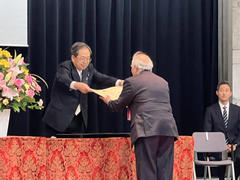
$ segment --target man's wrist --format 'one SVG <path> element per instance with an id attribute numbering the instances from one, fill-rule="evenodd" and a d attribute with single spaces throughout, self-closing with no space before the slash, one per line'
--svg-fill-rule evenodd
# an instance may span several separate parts
<path id="1" fill-rule="evenodd" d="M 70 89 L 72 89 L 76 90 L 76 88 L 74 86 L 76 82 L 77 81 L 72 81 L 70 85 Z"/>
<path id="2" fill-rule="evenodd" d="M 120 86 L 121 79 L 119 79 L 115 82 L 115 86 Z"/>

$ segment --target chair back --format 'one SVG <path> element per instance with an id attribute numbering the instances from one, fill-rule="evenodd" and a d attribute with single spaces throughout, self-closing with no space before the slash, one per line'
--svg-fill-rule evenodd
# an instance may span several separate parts
<path id="1" fill-rule="evenodd" d="M 209 179 L 211 179 L 211 172 L 210 167 L 227 166 L 229 167 L 227 168 L 228 174 L 228 179 L 230 179 L 230 173 L 232 173 L 233 180 L 235 180 L 235 175 L 234 164 L 232 160 L 228 159 L 227 148 L 227 146 L 225 140 L 225 135 L 221 132 L 194 132 L 192 136 L 194 137 L 195 146 L 194 149 L 194 160 L 193 164 L 194 170 L 194 180 L 197 180 L 196 174 L 195 165 L 200 165 L 205 167 L 204 170 L 204 179 L 206 179 L 206 171 L 208 168 Z M 198 160 L 198 154 L 202 154 L 201 153 L 204 155 L 204 159 L 200 158 Z"/>
<path id="2" fill-rule="evenodd" d="M 222 152 L 227 151 L 227 149 L 225 139 L 225 135 L 221 132 L 194 132 L 192 136 L 194 137 L 195 144 L 194 151 L 197 152 L 203 153 L 206 152 L 212 153 L 213 152 Z"/>

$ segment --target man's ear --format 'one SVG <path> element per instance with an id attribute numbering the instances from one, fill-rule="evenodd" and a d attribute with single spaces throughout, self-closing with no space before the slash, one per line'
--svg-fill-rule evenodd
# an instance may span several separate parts
<path id="1" fill-rule="evenodd" d="M 216 93 L 217 97 L 219 94 L 217 90 Z"/>
<path id="2" fill-rule="evenodd" d="M 74 61 L 74 57 L 76 56 L 72 55 L 71 54 L 71 59 L 73 63 Z"/>

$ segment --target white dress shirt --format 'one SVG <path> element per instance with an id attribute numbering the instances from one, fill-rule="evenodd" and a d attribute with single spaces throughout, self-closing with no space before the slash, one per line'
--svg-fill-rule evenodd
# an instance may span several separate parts
<path id="1" fill-rule="evenodd" d="M 230 105 L 228 101 L 227 105 L 224 106 L 226 106 L 227 116 L 228 118 L 229 116 L 229 105 Z M 222 114 L 223 116 L 224 107 L 223 109 L 224 105 L 219 102 L 219 105 L 221 109 Z"/>

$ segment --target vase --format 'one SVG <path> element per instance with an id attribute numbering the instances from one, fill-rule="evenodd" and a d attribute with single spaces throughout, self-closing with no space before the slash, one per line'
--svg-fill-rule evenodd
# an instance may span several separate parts
<path id="1" fill-rule="evenodd" d="M 0 137 L 6 137 L 7 135 L 9 122 L 10 116 L 10 109 L 4 109 L 2 113 L 0 110 Z"/>

